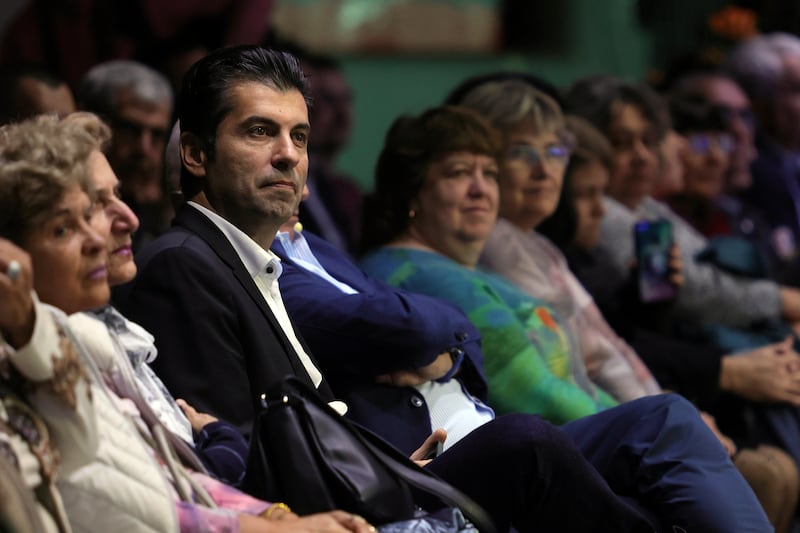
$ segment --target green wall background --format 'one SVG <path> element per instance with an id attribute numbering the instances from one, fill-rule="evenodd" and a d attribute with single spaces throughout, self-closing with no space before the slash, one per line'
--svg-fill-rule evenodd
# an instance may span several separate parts
<path id="1" fill-rule="evenodd" d="M 416 113 L 439 104 L 454 86 L 469 76 L 499 70 L 522 70 L 542 76 L 557 85 L 564 85 L 581 76 L 602 72 L 640 80 L 650 66 L 653 45 L 651 36 L 636 21 L 636 0 L 554 0 L 569 1 L 567 31 L 568 48 L 557 54 L 544 55 L 454 56 L 435 57 L 423 56 L 354 56 L 342 58 L 345 73 L 354 90 L 354 130 L 348 147 L 339 158 L 337 167 L 352 176 L 365 191 L 372 190 L 372 174 L 386 131 L 394 119 L 404 113 Z"/>

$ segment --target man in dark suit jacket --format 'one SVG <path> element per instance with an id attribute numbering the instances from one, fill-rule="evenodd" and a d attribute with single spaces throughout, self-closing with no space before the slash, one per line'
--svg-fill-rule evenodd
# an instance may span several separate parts
<path id="1" fill-rule="evenodd" d="M 185 206 L 176 216 L 173 229 L 138 255 L 139 276 L 121 294 L 126 314 L 156 335 L 159 352 L 165 355 L 153 367 L 176 397 L 186 398 L 200 410 L 236 424 L 247 436 L 258 405 L 258 395 L 285 375 L 296 375 L 312 386 L 311 379 L 293 350 L 286 335 L 227 238 L 210 220 L 195 207 Z M 334 400 L 324 380 L 318 389 L 323 399 Z M 191 362 L 175 356 L 186 353 Z"/>
<path id="2" fill-rule="evenodd" d="M 291 75 L 275 70 L 262 76 L 244 73 L 226 57 L 220 57 L 211 68 L 217 75 L 215 91 L 196 84 L 214 82 L 187 77 L 186 93 L 201 92 L 207 99 L 200 102 L 202 112 L 182 112 L 183 138 L 182 186 L 185 199 L 193 201 L 178 213 L 172 230 L 137 257 L 141 275 L 120 293 L 124 311 L 155 334 L 164 357 L 155 368 L 176 396 L 184 397 L 200 409 L 234 423 L 248 435 L 260 393 L 286 375 L 293 374 L 316 386 L 324 399 L 333 400 L 329 389 L 315 370 L 314 364 L 297 340 L 289 338 L 278 320 L 288 321 L 280 300 L 270 297 L 277 292 L 278 262 L 266 252 L 278 226 L 296 209 L 303 188 L 308 163 L 305 149 L 309 128 L 306 103 L 301 88 L 305 82 L 299 69 Z M 249 60 L 254 70 L 263 61 L 274 67 L 282 58 L 261 56 L 255 51 Z M 191 132 L 211 130 L 213 142 Z M 208 127 L 209 116 L 219 121 L 217 127 Z M 189 354 L 191 369 L 178 355 Z"/>
<path id="3" fill-rule="evenodd" d="M 188 202 L 177 215 L 174 228 L 138 255 L 139 277 L 124 293 L 122 309 L 154 334 L 162 362 L 157 370 L 168 387 L 202 410 L 235 423 L 248 433 L 261 392 L 288 373 L 314 385 L 324 400 L 332 401 L 331 391 L 285 312 L 277 282 L 282 265 L 268 249 L 281 223 L 296 212 L 306 178 L 308 125 L 305 80 L 293 56 L 254 47 L 235 47 L 214 51 L 191 68 L 184 82 L 179 114 L 181 123 L 182 192 Z M 500 531 L 513 526 L 520 531 L 654 531 L 653 522 L 615 494 L 567 434 L 531 415 L 511 415 L 485 423 L 431 462 L 427 467 L 478 501 L 490 513 Z M 692 458 L 679 464 L 703 475 L 695 477 L 699 493 L 711 484 L 725 487 L 725 504 L 693 500 L 676 506 L 669 496 L 658 501 L 666 517 L 710 531 L 731 530 L 712 527 L 720 518 L 760 530 L 768 527 L 765 516 L 709 431 L 696 423 L 692 406 L 675 396 L 644 399 L 635 410 L 610 410 L 595 416 L 591 424 L 616 428 L 614 432 L 586 433 L 582 448 L 594 450 L 592 461 L 605 471 L 621 468 L 647 488 L 674 468 L 675 458 L 665 460 L 661 450 Z M 627 454 L 611 451 L 607 441 L 634 428 L 646 443 L 633 468 L 626 460 Z M 437 373 L 448 374 L 453 364 L 449 351 L 437 354 Z M 671 442 L 650 452 L 647 443 Z M 388 411 L 385 424 L 395 423 Z"/>

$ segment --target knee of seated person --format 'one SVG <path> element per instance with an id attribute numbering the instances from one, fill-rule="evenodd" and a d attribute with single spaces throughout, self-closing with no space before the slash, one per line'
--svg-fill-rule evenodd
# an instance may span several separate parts
<path id="1" fill-rule="evenodd" d="M 688 423 L 702 422 L 697 408 L 690 402 L 681 395 L 673 393 L 667 393 L 651 396 L 647 396 L 627 403 L 632 405 L 636 404 L 640 413 L 644 416 L 652 415 L 660 412 L 667 413 L 676 420 L 684 420 Z"/>
<path id="2" fill-rule="evenodd" d="M 505 447 L 515 447 L 526 450 L 534 450 L 539 454 L 550 452 L 562 452 L 576 447 L 569 435 L 552 424 L 537 416 L 517 413 L 498 417 L 494 422 L 495 427 L 494 432 L 497 439 L 502 441 Z"/>
<path id="3" fill-rule="evenodd" d="M 797 485 L 798 479 L 797 470 L 794 462 L 788 454 L 776 448 L 762 445 L 755 449 L 742 449 L 736 457 L 734 463 L 753 490 L 770 520 L 774 525 L 783 516 L 792 513 L 797 504 Z"/>
<path id="4" fill-rule="evenodd" d="M 623 403 L 620 407 L 626 414 L 627 423 L 639 428 L 641 432 L 650 427 L 651 431 L 690 432 L 696 435 L 695 430 L 699 430 L 701 434 L 708 433 L 708 437 L 712 437 L 701 417 L 697 408 L 690 402 L 680 395 L 671 393 L 649 396 Z"/>
<path id="5" fill-rule="evenodd" d="M 779 481 L 786 497 L 793 496 L 796 500 L 800 484 L 800 476 L 797 465 L 791 456 L 786 452 L 776 447 L 767 445 L 760 445 L 756 450 L 767 459 L 772 467 L 773 474 Z"/>

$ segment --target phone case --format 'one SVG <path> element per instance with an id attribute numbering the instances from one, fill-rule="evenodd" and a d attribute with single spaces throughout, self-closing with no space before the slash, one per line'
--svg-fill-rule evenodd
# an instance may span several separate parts
<path id="1" fill-rule="evenodd" d="M 677 287 L 669 280 L 670 272 L 669 266 L 670 252 L 673 243 L 671 223 L 665 219 L 655 221 L 640 221 L 635 226 L 635 238 L 638 269 L 638 281 L 640 297 L 642 301 L 647 303 L 668 301 L 674 299 L 677 293 Z"/>

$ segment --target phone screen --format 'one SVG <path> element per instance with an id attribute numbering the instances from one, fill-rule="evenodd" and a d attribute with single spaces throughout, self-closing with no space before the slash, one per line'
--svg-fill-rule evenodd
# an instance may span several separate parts
<path id="1" fill-rule="evenodd" d="M 674 299 L 677 293 L 677 287 L 669 280 L 670 272 L 669 266 L 670 252 L 673 243 L 672 226 L 668 220 L 657 220 L 655 221 L 640 221 L 635 226 L 635 239 L 638 270 L 638 280 L 640 297 L 643 302 L 660 302 Z"/>

